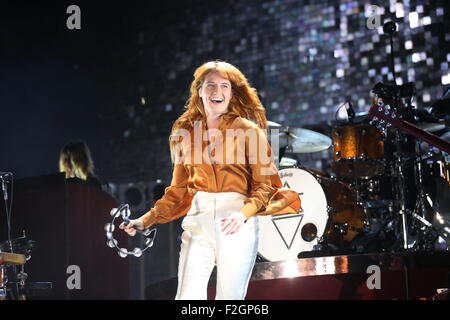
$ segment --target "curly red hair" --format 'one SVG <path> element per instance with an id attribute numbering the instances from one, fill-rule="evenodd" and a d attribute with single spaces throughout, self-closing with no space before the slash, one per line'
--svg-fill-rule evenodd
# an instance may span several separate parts
<path id="1" fill-rule="evenodd" d="M 190 89 L 190 96 L 187 101 L 185 107 L 185 112 L 174 122 L 171 133 L 171 137 L 178 129 L 184 129 L 188 130 L 193 127 L 195 121 L 205 119 L 206 117 L 203 103 L 199 95 L 199 91 L 207 75 L 212 72 L 217 72 L 220 76 L 229 80 L 232 86 L 232 97 L 229 105 L 228 112 L 236 114 L 244 118 L 254 122 L 262 129 L 267 129 L 266 111 L 259 98 L 256 89 L 251 87 L 247 79 L 241 71 L 231 64 L 224 61 L 217 60 L 207 62 L 203 64 L 194 71 L 194 79 L 191 84 Z M 171 151 L 174 150 L 175 146 L 178 142 L 169 138 Z"/>

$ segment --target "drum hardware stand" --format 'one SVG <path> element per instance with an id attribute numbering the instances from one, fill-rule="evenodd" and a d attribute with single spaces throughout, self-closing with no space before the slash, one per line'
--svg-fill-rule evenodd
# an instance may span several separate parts
<path id="1" fill-rule="evenodd" d="M 401 138 L 402 134 L 396 129 L 395 136 L 396 134 L 395 141 L 396 139 L 397 152 L 395 152 L 394 167 L 394 175 L 397 179 L 397 190 L 394 191 L 395 202 L 400 206 L 399 211 L 401 222 L 401 226 L 402 246 L 404 250 L 408 250 L 408 236 L 406 210 L 406 199 L 404 190 L 405 188 L 405 182 L 404 169 L 402 163 L 403 161 L 401 157 L 400 150 L 400 146 Z"/>
<path id="2" fill-rule="evenodd" d="M 6 269 L 3 264 L 1 265 L 0 266 L 0 301 L 2 300 L 6 300 L 7 293 L 7 289 L 6 285 L 8 280 L 7 279 L 6 273 Z"/>
<path id="3" fill-rule="evenodd" d="M 356 194 L 356 204 L 357 206 L 361 206 L 363 209 L 363 217 L 364 230 L 368 230 L 370 229 L 371 221 L 370 223 L 371 218 L 368 212 L 367 207 L 363 201 L 361 194 L 361 184 L 359 179 L 355 177 L 354 181 Z"/>
<path id="4" fill-rule="evenodd" d="M 393 37 L 397 30 L 397 27 L 395 23 L 396 22 L 390 21 L 383 25 L 383 32 L 388 35 L 389 35 L 390 41 L 390 60 L 392 73 L 393 75 L 394 83 L 396 83 L 396 78 L 394 70 L 395 70 L 394 65 L 394 59 L 393 48 L 394 50 L 393 41 Z"/>
<path id="5" fill-rule="evenodd" d="M 446 153 L 443 153 L 443 160 L 439 161 L 440 167 L 440 175 L 447 183 L 450 188 L 450 155 Z"/>
<path id="6" fill-rule="evenodd" d="M 12 254 L 13 252 L 13 248 L 11 236 L 11 206 L 8 206 L 8 189 L 7 187 L 8 179 L 11 179 L 11 183 L 13 180 L 13 174 L 9 172 L 0 172 L 0 180 L 2 188 L 3 194 L 3 199 L 5 203 L 5 213 L 7 221 L 7 232 L 9 245 L 11 252 Z"/>
<path id="7" fill-rule="evenodd" d="M 397 204 L 400 217 L 400 228 L 402 240 L 402 249 L 407 250 L 411 249 L 408 243 L 408 225 L 407 214 L 405 189 L 406 185 L 405 180 L 405 176 L 404 159 L 402 159 L 402 153 L 401 146 L 403 134 L 399 129 L 395 129 L 395 147 L 396 151 L 394 153 L 394 177 L 396 177 L 397 183 L 397 190 L 394 189 L 394 205 Z M 401 99 L 402 94 L 401 89 L 396 82 L 394 55 L 394 46 L 393 39 L 394 35 L 397 31 L 397 25 L 392 21 L 383 24 L 383 30 L 384 34 L 388 35 L 390 40 L 390 66 L 393 79 L 393 90 L 392 94 L 393 102 L 393 106 L 400 114 L 404 113 L 405 115 L 411 111 L 409 109 L 410 105 L 410 98 L 408 105 L 404 106 Z M 404 108 L 400 108 L 403 104 Z"/>
<path id="8" fill-rule="evenodd" d="M 349 108 L 346 108 L 349 123 L 352 124 L 354 123 L 354 119 L 356 115 L 355 111 L 354 110 L 351 101 L 350 103 L 350 99 L 347 99 L 348 107 Z"/>
<path id="9" fill-rule="evenodd" d="M 7 242 L 9 247 L 9 252 L 14 253 L 12 240 L 11 237 L 11 206 L 12 205 L 8 206 L 8 190 L 7 185 L 9 178 L 12 181 L 13 174 L 10 172 L 0 172 L 0 180 L 3 193 L 3 198 L 5 205 L 5 213 L 7 221 L 7 234 L 8 238 Z M 6 273 L 7 268 L 2 265 L 0 267 L 0 300 L 6 299 L 7 293 L 7 288 L 6 283 L 7 285 L 8 279 Z M 17 270 L 15 265 L 12 266 L 14 275 L 17 275 Z M 18 292 L 18 287 L 16 291 Z"/>
<path id="10" fill-rule="evenodd" d="M 435 231 L 438 235 L 442 237 L 446 242 L 450 244 L 450 227 L 448 224 L 444 224 L 443 227 L 439 228 L 440 229 L 437 228 L 431 223 L 427 220 L 421 216 L 410 210 L 406 211 L 414 218 L 418 221 L 422 223 L 427 229 Z"/>
<path id="11" fill-rule="evenodd" d="M 20 268 L 21 266 L 19 273 L 17 270 L 18 265 L 13 264 L 6 267 L 2 264 L 0 268 L 4 268 L 4 274 L 6 281 L 3 281 L 4 287 L 8 290 L 12 300 L 26 300 L 26 294 L 27 286 L 26 282 L 28 275 L 25 271 L 25 265 L 21 263 Z M 14 253 L 25 256 L 25 261 L 29 261 L 31 259 L 31 255 L 32 251 L 35 246 L 36 242 L 33 240 L 29 240 L 26 235 L 25 231 L 24 229 L 22 237 L 14 239 L 10 242 L 6 241 L 0 245 L 0 252 L 9 252 Z M 9 267 L 11 271 L 9 274 L 10 282 L 6 273 Z M 7 288 L 6 283 L 10 283 L 10 288 Z M 0 301 L 1 299 L 1 287 L 0 285 Z M 2 283 L 0 275 L 0 283 Z"/>
<path id="12" fill-rule="evenodd" d="M 421 214 L 422 218 L 427 219 L 426 214 L 425 201 L 427 196 L 429 196 L 430 195 L 426 194 L 423 186 L 424 180 L 423 182 L 423 177 L 422 162 L 420 161 L 415 161 L 414 164 L 416 176 L 416 184 L 418 187 L 418 194 L 415 206 L 415 210 L 413 211 L 419 211 Z M 420 156 L 420 148 L 418 140 L 416 143 L 416 154 Z"/>
<path id="13" fill-rule="evenodd" d="M 18 288 L 19 286 L 18 293 L 18 300 L 26 300 L 26 281 L 28 277 L 28 274 L 24 272 L 24 265 L 21 266 L 21 271 L 17 274 Z"/>
<path id="14" fill-rule="evenodd" d="M 443 227 L 439 229 L 433 226 L 433 224 L 429 222 L 426 207 L 430 207 L 434 214 L 439 214 L 437 209 L 431 200 L 429 194 L 425 192 L 424 187 L 422 163 L 422 157 L 420 157 L 420 146 L 418 140 L 416 143 L 416 153 L 419 155 L 418 160 L 416 160 L 414 164 L 416 176 L 416 183 L 418 187 L 418 194 L 417 199 L 415 205 L 414 211 L 408 210 L 408 213 L 414 218 L 421 223 L 422 227 L 420 229 L 422 232 L 420 240 L 422 240 L 426 235 L 426 231 L 433 230 L 450 244 L 450 227 L 442 222 Z M 429 239 L 425 239 L 425 243 L 418 243 L 423 246 L 431 243 L 426 243 L 427 240 L 430 242 L 434 242 L 436 239 L 431 240 Z M 425 247 L 424 250 L 429 249 Z"/>

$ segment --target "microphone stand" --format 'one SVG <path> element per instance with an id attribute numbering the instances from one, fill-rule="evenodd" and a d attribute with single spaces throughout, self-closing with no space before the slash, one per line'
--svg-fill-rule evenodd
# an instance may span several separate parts
<path id="1" fill-rule="evenodd" d="M 400 216 L 400 227 L 402 242 L 402 246 L 403 250 L 408 250 L 408 227 L 406 202 L 405 187 L 405 173 L 401 151 L 402 133 L 396 128 L 395 137 L 395 145 L 396 151 L 394 154 L 394 176 L 397 181 L 397 189 L 394 193 L 395 201 L 393 202 L 399 206 L 398 212 Z M 394 58 L 394 46 L 393 37 L 397 30 L 395 22 L 391 21 L 383 24 L 383 30 L 384 34 L 388 35 L 390 40 L 390 67 L 394 82 L 394 90 L 393 95 L 394 109 L 395 107 L 398 111 L 400 107 L 400 91 L 397 85 L 396 80 Z"/>
<path id="2" fill-rule="evenodd" d="M 11 211 L 10 213 L 11 208 L 8 208 L 8 198 L 9 200 L 8 193 L 7 182 L 7 178 L 10 177 L 12 178 L 12 173 L 8 172 L 4 173 L 0 173 L 1 186 L 2 184 L 3 197 L 5 204 L 5 213 L 7 221 L 7 233 L 9 245 L 11 253 L 13 253 L 13 248 L 11 236 L 11 220 L 10 222 L 11 215 Z"/>
<path id="3" fill-rule="evenodd" d="M 388 22 L 383 25 L 383 31 L 384 33 L 389 35 L 390 41 L 390 56 L 391 70 L 393 77 L 394 82 L 396 85 L 396 79 L 394 61 L 394 56 L 393 52 L 394 48 L 393 41 L 393 37 L 397 30 L 396 24 L 392 21 Z"/>
<path id="4" fill-rule="evenodd" d="M 7 232 L 9 248 L 10 252 L 14 254 L 14 250 L 11 235 L 11 206 L 8 207 L 8 199 L 9 199 L 8 195 L 7 180 L 9 176 L 12 180 L 13 174 L 9 172 L 1 172 L 0 174 L 1 186 L 2 184 L 3 197 L 5 204 L 5 213 L 7 221 Z M 12 266 L 14 276 L 17 277 L 17 272 L 16 265 Z M 6 287 L 4 287 L 4 292 L 1 292 L 1 297 L 6 299 Z M 16 281 L 16 291 L 19 298 L 19 289 Z M 6 272 L 6 270 L 2 270 L 1 272 Z M 0 276 L 4 277 L 4 274 Z"/>

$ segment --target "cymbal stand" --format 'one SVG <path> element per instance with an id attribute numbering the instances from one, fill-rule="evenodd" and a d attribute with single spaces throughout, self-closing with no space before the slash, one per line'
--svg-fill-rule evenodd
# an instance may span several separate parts
<path id="1" fill-rule="evenodd" d="M 3 194 L 3 198 L 5 205 L 5 212 L 7 223 L 7 234 L 8 238 L 9 252 L 14 253 L 13 243 L 11 236 L 11 217 L 12 195 L 12 191 L 11 192 L 11 198 L 9 198 L 8 192 L 8 188 L 7 184 L 11 182 L 11 191 L 14 188 L 12 187 L 13 181 L 13 174 L 10 172 L 2 172 L 0 175 L 0 181 L 1 187 Z M 0 300 L 4 298 L 6 299 L 6 291 L 4 293 L 2 287 L 6 290 L 6 284 L 5 280 L 0 283 Z M 4 270 L 0 270 L 1 274 L 0 277 L 2 278 L 7 277 L 6 273 L 6 269 L 2 264 L 1 268 Z M 17 275 L 16 265 L 12 265 L 13 273 L 15 275 Z M 8 207 L 8 200 L 10 200 L 10 204 Z M 17 291 L 18 293 L 18 288 L 16 285 Z"/>
<path id="2" fill-rule="evenodd" d="M 424 189 L 423 183 L 424 183 L 423 179 L 423 175 L 422 162 L 419 156 L 419 159 L 414 162 L 414 166 L 416 178 L 416 184 L 418 188 L 418 194 L 414 211 L 418 211 L 423 218 L 427 220 L 426 213 L 426 209 L 425 207 L 427 194 Z M 420 148 L 419 141 L 416 141 L 416 155 L 420 155 Z"/>
<path id="3" fill-rule="evenodd" d="M 435 233 L 441 237 L 450 245 L 450 225 L 446 224 L 444 224 L 441 228 L 437 228 L 433 226 L 434 225 L 421 216 L 416 214 L 415 212 L 408 210 L 407 210 L 409 214 L 418 221 L 425 225 L 423 226 L 429 230 L 433 230 Z"/>
<path id="4" fill-rule="evenodd" d="M 396 151 L 394 155 L 394 177 L 396 177 L 397 183 L 396 182 L 397 188 L 394 192 L 394 205 L 397 205 L 398 211 L 400 216 L 400 220 L 401 226 L 400 226 L 402 241 L 402 246 L 404 250 L 408 250 L 408 241 L 407 218 L 405 188 L 406 185 L 405 180 L 405 176 L 403 164 L 403 160 L 401 156 L 401 149 L 400 147 L 402 135 L 398 128 L 395 132 Z"/>
<path id="5" fill-rule="evenodd" d="M 404 161 L 402 158 L 402 151 L 401 144 L 403 135 L 398 128 L 395 131 L 395 143 L 396 151 L 394 154 L 394 176 L 397 180 L 397 190 L 394 190 L 394 204 L 397 208 L 400 216 L 400 228 L 402 240 L 402 246 L 403 250 L 409 250 L 408 239 L 408 228 L 406 201 L 405 189 L 406 185 L 406 174 L 404 166 Z M 389 37 L 390 43 L 390 66 L 393 79 L 394 88 L 393 101 L 393 105 L 399 112 L 401 102 L 399 86 L 397 85 L 396 80 L 394 60 L 394 43 L 393 38 L 397 30 L 397 25 L 392 20 L 383 25 L 383 32 Z"/>
<path id="6" fill-rule="evenodd" d="M 6 300 L 7 292 L 7 290 L 6 283 L 7 285 L 6 269 L 4 265 L 5 264 L 0 264 L 0 301 L 2 300 Z"/>
<path id="7" fill-rule="evenodd" d="M 423 177 L 422 158 L 420 155 L 420 144 L 418 140 L 416 143 L 416 153 L 418 156 L 414 164 L 416 180 L 416 184 L 418 188 L 418 192 L 417 199 L 415 204 L 414 211 L 408 210 L 408 212 L 416 221 L 421 222 L 419 242 L 420 249 L 427 250 L 432 249 L 433 243 L 440 235 L 446 242 L 450 243 L 450 231 L 449 226 L 442 222 L 441 221 L 442 227 L 437 229 L 431 222 L 433 219 L 433 215 L 439 215 L 438 209 L 431 199 L 429 194 L 425 191 Z M 432 210 L 432 216 L 428 215 L 427 207 Z M 430 231 L 435 232 L 431 236 L 429 235 Z"/>
<path id="8" fill-rule="evenodd" d="M 20 300 L 26 300 L 26 281 L 28 277 L 28 275 L 26 272 L 25 274 L 24 265 L 21 266 L 21 271 L 16 275 L 17 279 L 18 291 L 17 293 L 18 295 L 17 299 Z"/>
<path id="9" fill-rule="evenodd" d="M 1 188 L 3 192 L 3 198 L 5 205 L 5 211 L 7 226 L 7 232 L 8 240 L 11 252 L 12 254 L 13 252 L 11 234 L 11 206 L 12 205 L 8 206 L 8 190 L 7 183 L 9 183 L 8 179 L 10 179 L 12 184 L 13 178 L 13 174 L 9 172 L 5 173 L 0 173 L 0 178 Z"/>

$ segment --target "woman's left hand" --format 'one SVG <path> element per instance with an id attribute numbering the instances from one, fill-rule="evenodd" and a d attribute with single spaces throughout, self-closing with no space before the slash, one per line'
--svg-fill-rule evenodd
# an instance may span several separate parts
<path id="1" fill-rule="evenodd" d="M 241 212 L 234 212 L 227 217 L 221 219 L 221 231 L 228 235 L 237 233 L 244 224 L 246 220 L 246 216 Z"/>

